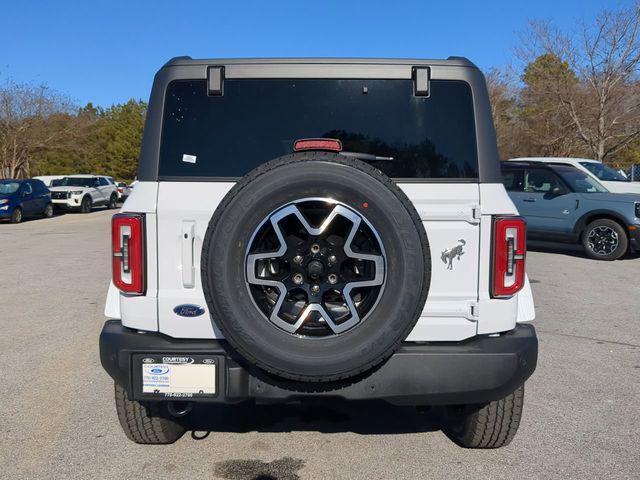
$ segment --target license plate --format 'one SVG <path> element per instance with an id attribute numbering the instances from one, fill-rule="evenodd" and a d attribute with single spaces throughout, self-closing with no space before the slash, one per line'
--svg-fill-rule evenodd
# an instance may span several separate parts
<path id="1" fill-rule="evenodd" d="M 216 394 L 216 384 L 217 366 L 215 358 L 209 358 L 202 356 L 195 357 L 191 356 L 144 356 L 141 363 L 142 394 L 147 395 L 160 395 L 165 397 L 190 398 L 196 396 L 211 396 Z"/>

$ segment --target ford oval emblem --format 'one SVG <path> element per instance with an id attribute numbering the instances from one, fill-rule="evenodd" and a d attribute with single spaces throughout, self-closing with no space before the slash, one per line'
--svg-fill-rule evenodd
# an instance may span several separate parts
<path id="1" fill-rule="evenodd" d="M 169 368 L 164 366 L 157 366 L 159 367 L 154 367 L 150 369 L 150 373 L 151 373 L 155 375 L 163 375 L 169 372 Z"/>
<path id="2" fill-rule="evenodd" d="M 184 317 L 196 317 L 201 315 L 205 313 L 205 309 L 197 305 L 193 304 L 183 304 L 175 307 L 173 310 L 175 314 Z"/>

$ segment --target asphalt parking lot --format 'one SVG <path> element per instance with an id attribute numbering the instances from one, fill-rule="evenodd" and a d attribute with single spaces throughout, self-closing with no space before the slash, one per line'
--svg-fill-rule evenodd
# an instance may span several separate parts
<path id="1" fill-rule="evenodd" d="M 510 447 L 489 451 L 464 450 L 451 443 L 438 428 L 438 412 L 388 406 L 384 404 L 295 406 L 219 407 L 194 412 L 193 426 L 198 430 L 170 446 L 139 446 L 128 441 L 121 430 L 114 411 L 112 383 L 99 364 L 98 335 L 104 320 L 102 312 L 109 278 L 109 220 L 113 212 L 104 210 L 85 215 L 71 214 L 16 225 L 0 224 L 0 332 L 0 420 L 0 461 L 2 478 L 115 478 L 300 479 L 445 478 L 608 478 L 639 478 L 640 463 L 640 256 L 610 263 L 587 260 L 578 250 L 559 250 L 545 245 L 530 252 L 528 266 L 536 302 L 540 349 L 539 368 L 527 385 L 524 417 L 518 434 Z"/>

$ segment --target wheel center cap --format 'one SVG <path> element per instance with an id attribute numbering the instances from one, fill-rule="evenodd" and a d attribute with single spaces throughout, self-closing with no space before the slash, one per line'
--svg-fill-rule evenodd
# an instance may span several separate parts
<path id="1" fill-rule="evenodd" d="M 324 267 L 323 263 L 317 260 L 312 260 L 307 266 L 307 273 L 310 278 L 315 279 L 319 278 L 320 276 L 324 271 Z"/>

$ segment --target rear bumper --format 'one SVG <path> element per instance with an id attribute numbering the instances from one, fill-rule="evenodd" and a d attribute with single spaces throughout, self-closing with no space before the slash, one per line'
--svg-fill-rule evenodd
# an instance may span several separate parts
<path id="1" fill-rule="evenodd" d="M 129 398 L 140 400 L 164 400 L 164 398 L 149 398 L 142 394 L 140 379 L 134 359 L 146 354 L 164 354 L 185 356 L 205 354 L 216 357 L 218 365 L 217 397 L 205 399 L 207 402 L 234 403 L 249 399 L 266 402 L 284 402 L 305 397 L 334 397 L 350 400 L 382 399 L 394 404 L 421 405 L 484 403 L 504 397 L 513 391 L 534 372 L 537 361 L 537 338 L 533 325 L 520 324 L 513 330 L 497 337 L 478 337 L 462 342 L 417 344 L 407 342 L 382 366 L 360 378 L 352 379 L 350 383 L 320 389 L 315 384 L 313 390 L 308 384 L 275 379 L 248 365 L 229 350 L 227 342 L 215 340 L 191 340 L 175 339 L 156 333 L 140 333 L 122 326 L 119 320 L 111 320 L 106 322 L 100 337 L 100 353 L 102 366 L 116 382 L 127 390 Z"/>

